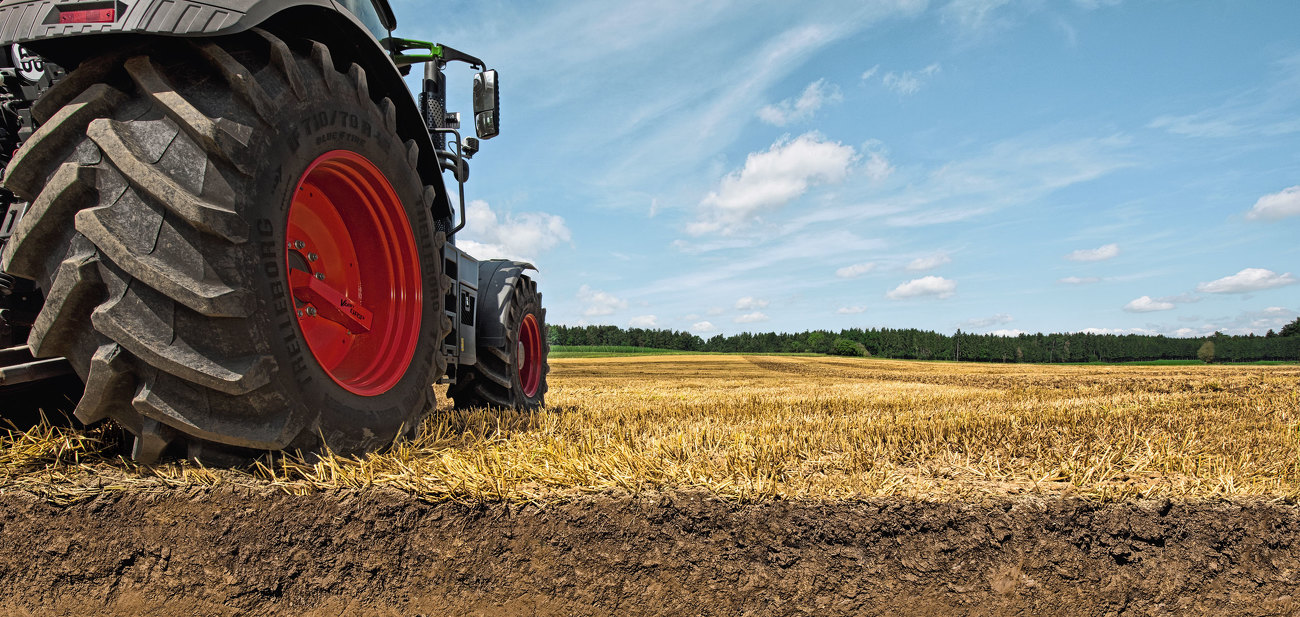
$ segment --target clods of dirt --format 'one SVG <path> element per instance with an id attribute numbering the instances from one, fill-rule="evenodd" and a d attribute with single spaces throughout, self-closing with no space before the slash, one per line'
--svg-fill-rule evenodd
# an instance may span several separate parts
<path id="1" fill-rule="evenodd" d="M 984 503 L 877 500 L 863 503 L 779 502 L 737 505 L 692 492 L 589 496 L 544 505 L 423 503 L 401 494 L 374 491 L 288 495 L 227 489 L 107 495 L 62 508 L 25 493 L 0 494 L 0 615 L 565 615 L 1090 615 L 1300 615 L 1300 506 L 1260 502 L 1106 503 L 1084 500 L 1007 500 Z"/>

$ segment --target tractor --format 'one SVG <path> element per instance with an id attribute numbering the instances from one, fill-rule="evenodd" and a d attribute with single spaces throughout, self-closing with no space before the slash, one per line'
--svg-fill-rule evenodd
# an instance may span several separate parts
<path id="1" fill-rule="evenodd" d="M 499 76 L 481 60 L 448 46 L 392 36 L 397 21 L 387 0 L 6 0 L 0 3 L 0 164 L 4 165 L 0 216 L 0 418 L 28 419 L 61 411 L 85 426 L 111 419 L 128 432 L 130 456 L 146 465 L 172 455 L 219 463 L 276 451 L 358 453 L 380 448 L 413 431 L 436 404 L 434 384 L 445 384 L 455 407 L 538 408 L 544 404 L 548 371 L 545 314 L 529 262 L 475 259 L 454 244 L 464 224 L 469 159 L 500 130 Z M 460 115 L 447 109 L 447 66 L 455 62 L 473 67 L 473 137 L 460 135 Z M 422 89 L 414 98 L 403 77 L 422 64 Z M 444 173 L 457 184 L 454 199 Z"/>

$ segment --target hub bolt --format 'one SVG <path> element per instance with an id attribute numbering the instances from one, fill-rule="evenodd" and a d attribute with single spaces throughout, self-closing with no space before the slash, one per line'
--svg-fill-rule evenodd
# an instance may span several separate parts
<path id="1" fill-rule="evenodd" d="M 306 312 L 307 315 L 313 317 L 317 315 L 317 310 L 313 307 L 307 307 Z"/>
<path id="2" fill-rule="evenodd" d="M 305 242 L 300 240 L 298 240 L 291 243 L 293 244 L 293 248 L 301 250 L 305 247 Z"/>
<path id="3" fill-rule="evenodd" d="M 318 257 L 318 255 L 314 253 L 309 253 L 307 257 L 309 261 L 313 262 L 317 261 Z"/>
<path id="4" fill-rule="evenodd" d="M 315 276 L 318 280 L 324 280 L 326 276 L 322 273 L 316 273 Z"/>

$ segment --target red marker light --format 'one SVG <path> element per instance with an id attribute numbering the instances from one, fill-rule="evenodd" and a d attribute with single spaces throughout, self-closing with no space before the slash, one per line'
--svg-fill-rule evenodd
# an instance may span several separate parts
<path id="1" fill-rule="evenodd" d="M 98 23 L 111 23 L 115 21 L 116 17 L 116 8 L 107 8 L 105 9 L 77 10 L 59 12 L 59 24 Z"/>

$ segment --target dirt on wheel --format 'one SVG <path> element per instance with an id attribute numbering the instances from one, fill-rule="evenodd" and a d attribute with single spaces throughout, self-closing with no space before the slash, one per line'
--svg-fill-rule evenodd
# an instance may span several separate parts
<path id="1" fill-rule="evenodd" d="M 303 496 L 220 488 L 110 493 L 70 506 L 56 506 L 24 492 L 0 495 L 0 614 L 25 615 L 966 615 L 1288 615 L 1300 613 L 1300 507 L 1266 502 L 1109 503 L 1080 499 L 1007 499 L 982 503 L 884 499 L 856 503 L 777 501 L 743 505 L 698 493 L 601 494 L 548 504 L 426 503 L 392 491 L 322 492 Z"/>

